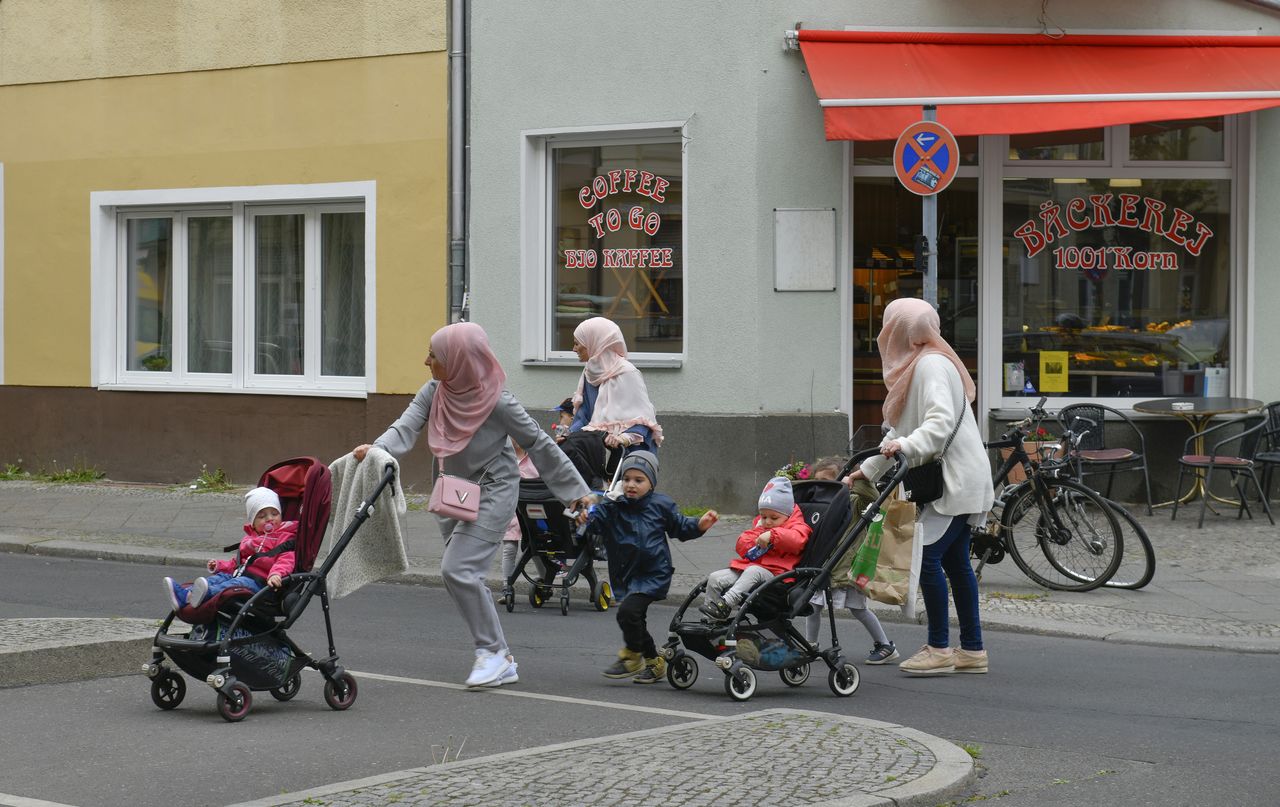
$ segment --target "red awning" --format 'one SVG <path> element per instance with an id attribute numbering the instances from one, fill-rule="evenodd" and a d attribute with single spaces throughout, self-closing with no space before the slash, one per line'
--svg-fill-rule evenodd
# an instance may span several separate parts
<path id="1" fill-rule="evenodd" d="M 921 119 L 921 105 L 936 105 L 937 119 L 956 135 L 1009 134 L 1087 128 L 1155 120 L 1171 120 L 1239 113 L 1280 105 L 1280 37 L 1242 36 L 1152 36 L 989 34 L 799 30 L 798 39 L 824 115 L 827 140 L 895 140 L 906 126 Z"/>

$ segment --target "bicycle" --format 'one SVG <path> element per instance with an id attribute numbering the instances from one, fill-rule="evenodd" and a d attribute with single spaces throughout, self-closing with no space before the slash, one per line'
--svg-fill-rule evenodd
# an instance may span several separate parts
<path id="1" fill-rule="evenodd" d="M 1095 491 L 1074 480 L 1058 475 L 1067 465 L 1066 461 L 1042 460 L 1029 456 L 1023 443 L 1046 416 L 1043 396 L 1026 419 L 1015 423 L 999 439 L 985 444 L 988 449 L 1010 448 L 1011 452 L 995 475 L 995 485 L 1004 484 L 983 526 L 973 528 L 971 553 L 979 562 L 974 573 L 980 578 L 986 563 L 1000 563 L 1007 553 L 1023 573 L 1034 582 L 1050 589 L 1083 592 L 1095 589 L 1111 579 L 1122 561 L 1123 531 L 1114 506 Z M 1007 484 L 1010 471 L 1019 465 L 1025 470 L 1026 480 L 1013 485 Z M 1042 555 L 1046 564 L 1037 562 Z"/>

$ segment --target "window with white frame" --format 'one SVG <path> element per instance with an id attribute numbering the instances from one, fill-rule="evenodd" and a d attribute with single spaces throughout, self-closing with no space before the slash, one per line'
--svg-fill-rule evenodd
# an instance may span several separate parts
<path id="1" fill-rule="evenodd" d="M 364 201 L 324 201 L 296 203 L 242 203 L 103 208 L 114 216 L 114 225 L 99 247 L 115 244 L 109 282 L 101 285 L 114 293 L 110 350 L 99 350 L 101 385 L 146 388 L 343 394 L 362 393 L 368 390 L 366 283 L 366 206 Z"/>
<path id="2" fill-rule="evenodd" d="M 678 129 L 555 134 L 530 138 L 533 165 L 538 167 L 547 213 L 538 219 L 546 229 L 531 234 L 529 268 L 537 273 L 526 299 L 526 311 L 545 311 L 540 322 L 529 322 L 526 356 L 538 360 L 572 359 L 573 332 L 579 323 L 593 316 L 605 316 L 618 324 L 634 359 L 675 360 L 683 354 L 685 321 L 683 151 Z"/>

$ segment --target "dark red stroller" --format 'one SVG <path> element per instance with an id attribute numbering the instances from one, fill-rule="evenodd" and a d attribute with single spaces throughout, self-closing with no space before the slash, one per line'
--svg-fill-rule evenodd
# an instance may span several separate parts
<path id="1" fill-rule="evenodd" d="M 185 695 L 185 679 L 165 663 L 166 656 L 182 671 L 216 690 L 218 712 L 230 723 L 244 719 L 252 705 L 251 691 L 269 691 L 276 700 L 289 701 L 299 692 L 303 667 L 316 668 L 325 678 L 324 697 L 331 709 L 346 710 L 357 697 L 357 681 L 337 663 L 325 579 L 331 568 L 368 515 L 371 505 L 394 480 L 394 467 L 389 464 L 373 494 L 363 503 L 319 570 L 311 570 L 330 518 L 331 481 L 329 468 L 314 457 L 300 457 L 275 464 L 262 475 L 258 485 L 272 488 L 281 499 L 282 518 L 299 522 L 293 545 L 297 565 L 278 591 L 267 586 L 256 592 L 243 588 L 229 588 L 194 608 L 185 606 L 169 614 L 155 634 L 152 660 L 145 667 L 154 704 L 165 711 L 179 706 Z M 329 646 L 329 656 L 315 660 L 299 647 L 286 634 L 315 595 L 320 596 Z M 167 632 L 176 617 L 194 627 L 186 637 Z M 239 550 L 236 543 L 224 551 Z"/>

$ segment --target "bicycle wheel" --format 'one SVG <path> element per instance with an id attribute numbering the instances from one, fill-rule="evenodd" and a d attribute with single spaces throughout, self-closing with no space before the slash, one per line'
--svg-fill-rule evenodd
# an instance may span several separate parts
<path id="1" fill-rule="evenodd" d="M 1107 500 L 1116 516 L 1123 533 L 1123 549 L 1121 562 L 1113 576 L 1103 584 L 1107 587 L 1134 590 L 1144 588 L 1152 579 L 1155 572 L 1156 560 L 1153 546 L 1145 530 L 1127 509 L 1115 502 Z"/>
<path id="2" fill-rule="evenodd" d="M 1099 494 L 1070 479 L 1042 479 L 1047 499 L 1042 506 L 1034 484 L 1029 485 L 1006 503 L 1001 522 L 1007 548 L 1016 565 L 1033 581 L 1048 588 L 1067 591 L 1088 591 L 1098 587 L 1113 575 L 1120 562 L 1123 545 L 1122 531 L 1112 509 Z"/>

